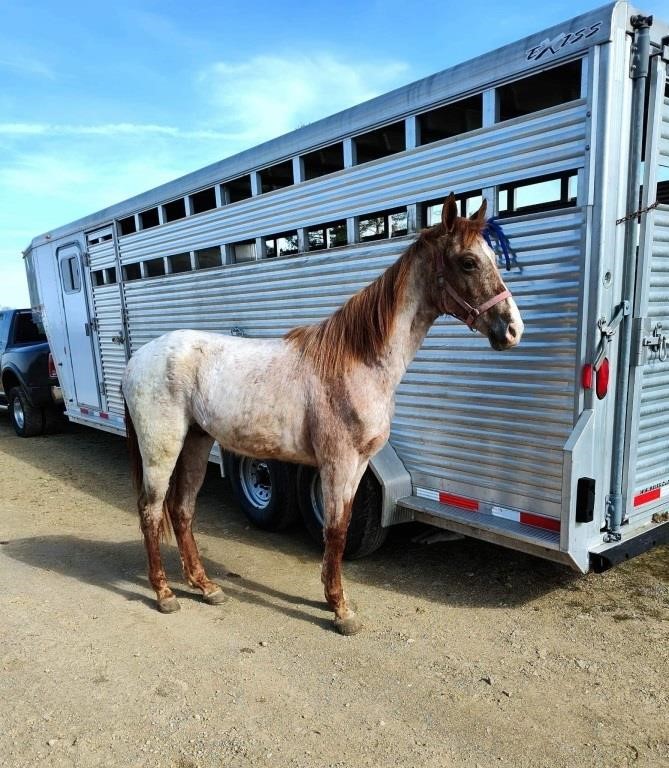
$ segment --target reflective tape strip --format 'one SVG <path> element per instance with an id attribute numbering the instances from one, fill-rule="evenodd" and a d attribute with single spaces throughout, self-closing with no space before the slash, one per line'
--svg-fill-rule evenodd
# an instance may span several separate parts
<path id="1" fill-rule="evenodd" d="M 479 512 L 526 525 L 552 531 L 559 532 L 561 527 L 558 519 L 494 505 L 488 507 L 476 500 L 432 489 L 416 488 L 416 493 L 418 497 L 429 499 L 446 505 L 458 507 L 467 511 Z"/>
<path id="2" fill-rule="evenodd" d="M 660 488 L 651 489 L 635 496 L 633 501 L 634 507 L 641 506 L 664 497 L 669 496 L 669 485 L 665 485 Z"/>

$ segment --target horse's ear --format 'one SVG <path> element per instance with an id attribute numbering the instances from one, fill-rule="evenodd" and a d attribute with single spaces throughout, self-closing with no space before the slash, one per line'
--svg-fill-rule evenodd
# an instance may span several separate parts
<path id="1" fill-rule="evenodd" d="M 453 232 L 458 212 L 456 200 L 454 194 L 450 193 L 444 203 L 442 210 L 442 223 L 448 232 Z"/>
<path id="2" fill-rule="evenodd" d="M 482 225 L 486 222 L 487 200 L 483 197 L 482 203 L 478 211 L 471 216 L 469 220 L 476 221 Z"/>

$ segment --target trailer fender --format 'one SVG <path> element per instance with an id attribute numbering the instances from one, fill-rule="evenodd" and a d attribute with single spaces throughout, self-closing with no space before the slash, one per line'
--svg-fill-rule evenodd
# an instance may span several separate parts
<path id="1" fill-rule="evenodd" d="M 382 506 L 381 525 L 384 527 L 414 520 L 413 513 L 407 509 L 398 509 L 397 500 L 412 494 L 412 486 L 411 477 L 390 443 L 386 442 L 382 449 L 370 459 L 369 466 L 380 485 L 382 490 Z"/>

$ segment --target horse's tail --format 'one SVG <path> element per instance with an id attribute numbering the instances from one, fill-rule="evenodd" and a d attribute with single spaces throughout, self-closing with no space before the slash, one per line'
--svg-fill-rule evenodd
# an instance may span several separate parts
<path id="1" fill-rule="evenodd" d="M 126 432 L 127 438 L 127 445 L 129 458 L 131 479 L 134 490 L 140 497 L 144 492 L 144 484 L 143 461 L 135 428 L 126 402 L 124 399 Z M 170 482 L 170 488 L 163 501 L 163 513 L 160 525 L 160 537 L 164 540 L 170 540 L 172 524 L 169 500 L 171 495 L 172 487 L 172 482 Z"/>

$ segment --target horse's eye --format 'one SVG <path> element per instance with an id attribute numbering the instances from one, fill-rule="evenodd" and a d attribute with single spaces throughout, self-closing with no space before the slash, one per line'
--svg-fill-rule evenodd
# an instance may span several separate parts
<path id="1" fill-rule="evenodd" d="M 463 259 L 461 263 L 462 269 L 466 272 L 471 272 L 475 271 L 477 267 L 477 263 L 475 259 L 469 257 Z"/>

